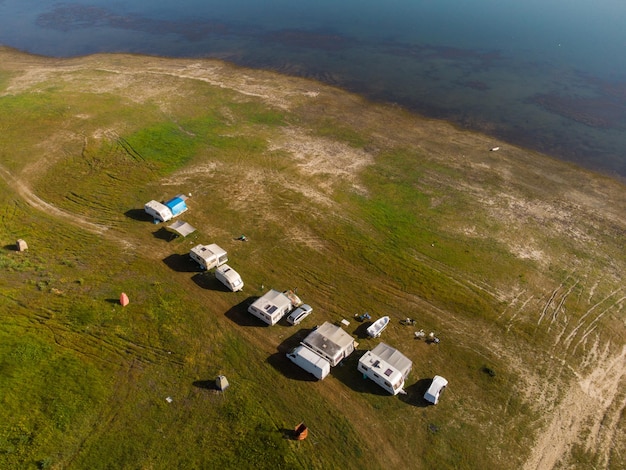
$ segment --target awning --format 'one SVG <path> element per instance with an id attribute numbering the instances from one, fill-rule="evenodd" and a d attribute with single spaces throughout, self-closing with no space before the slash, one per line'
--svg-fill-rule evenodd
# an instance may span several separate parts
<path id="1" fill-rule="evenodd" d="M 196 229 L 188 223 L 179 220 L 168 226 L 167 229 L 183 237 L 185 237 L 190 234 L 196 231 Z"/>

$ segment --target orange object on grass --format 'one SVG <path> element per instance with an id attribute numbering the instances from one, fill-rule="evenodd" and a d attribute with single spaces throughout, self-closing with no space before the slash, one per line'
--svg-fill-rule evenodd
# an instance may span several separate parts
<path id="1" fill-rule="evenodd" d="M 120 296 L 120 304 L 125 307 L 126 306 L 129 304 L 129 299 L 127 295 L 128 294 L 122 293 Z"/>

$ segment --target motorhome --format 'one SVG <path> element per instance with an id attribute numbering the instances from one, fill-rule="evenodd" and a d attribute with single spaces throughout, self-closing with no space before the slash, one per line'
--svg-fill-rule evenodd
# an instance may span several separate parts
<path id="1" fill-rule="evenodd" d="M 371 379 L 378 385 L 393 395 L 400 393 L 404 393 L 404 384 L 406 379 L 412 368 L 412 361 L 405 356 L 396 349 L 384 343 L 380 343 L 373 349 L 365 353 L 359 360 L 357 368 L 365 377 Z"/>
<path id="2" fill-rule="evenodd" d="M 173 218 L 183 213 L 187 210 L 186 202 L 187 196 L 180 194 L 167 201 L 162 203 L 155 200 L 150 201 L 143 206 L 146 213 L 153 217 L 155 223 L 168 221 Z"/>
<path id="3" fill-rule="evenodd" d="M 215 277 L 233 292 L 239 291 L 243 289 L 244 284 L 239 274 L 227 264 L 222 265 L 217 267 L 215 271 Z"/>
<path id="4" fill-rule="evenodd" d="M 324 379 L 330 372 L 330 363 L 325 359 L 305 346 L 301 345 L 292 350 L 287 356 L 294 363 L 320 380 Z"/>
<path id="5" fill-rule="evenodd" d="M 227 252 L 217 245 L 216 244 L 204 245 L 199 244 L 190 250 L 190 257 L 199 264 L 202 269 L 207 270 L 223 265 L 228 261 Z"/>
<path id="6" fill-rule="evenodd" d="M 283 293 L 273 289 L 272 289 L 259 298 L 248 307 L 248 312 L 255 316 L 264 322 L 271 326 L 275 324 L 283 318 L 293 307 L 292 301 Z"/>

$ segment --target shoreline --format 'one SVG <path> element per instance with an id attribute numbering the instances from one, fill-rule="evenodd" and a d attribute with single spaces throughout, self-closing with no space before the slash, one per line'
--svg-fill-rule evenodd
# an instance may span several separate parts
<path id="1" fill-rule="evenodd" d="M 303 80 L 359 97 L 368 103 L 375 105 L 392 107 L 425 121 L 434 121 L 449 125 L 461 132 L 465 132 L 489 138 L 506 143 L 511 146 L 552 160 L 590 174 L 608 178 L 626 187 L 626 176 L 614 171 L 589 166 L 564 158 L 560 155 L 536 149 L 531 146 L 517 143 L 510 139 L 481 130 L 470 128 L 457 121 L 443 117 L 431 116 L 405 105 L 379 98 L 369 96 L 367 92 L 354 91 L 338 85 L 326 83 L 324 81 L 304 76 L 283 73 L 272 68 L 254 67 L 219 58 L 209 57 L 173 57 L 154 54 L 126 52 L 107 52 L 93 53 L 68 57 L 60 56 L 51 56 L 27 52 L 14 47 L 0 44 L 0 54 L 12 54 L 18 57 L 29 58 L 62 63 L 93 59 L 99 57 L 129 57 L 147 60 L 195 62 L 202 61 L 217 63 L 237 69 L 255 71 L 272 74 L 288 79 Z"/>

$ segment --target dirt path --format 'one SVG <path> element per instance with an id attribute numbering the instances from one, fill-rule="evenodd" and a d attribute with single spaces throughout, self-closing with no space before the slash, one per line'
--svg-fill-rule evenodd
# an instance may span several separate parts
<path id="1" fill-rule="evenodd" d="M 31 189 L 22 181 L 9 172 L 6 168 L 0 165 L 0 175 L 4 181 L 24 199 L 31 207 L 50 215 L 64 220 L 89 232 L 97 234 L 102 234 L 107 231 L 109 227 L 91 222 L 80 216 L 63 210 L 43 200 L 33 193 Z"/>
<path id="2" fill-rule="evenodd" d="M 590 374 L 579 378 L 571 387 L 560 404 L 554 409 L 548 412 L 547 425 L 538 438 L 530 456 L 524 467 L 525 470 L 534 470 L 553 469 L 558 463 L 567 464 L 563 460 L 576 444 L 582 444 L 586 450 L 597 454 L 600 461 L 600 468 L 607 468 L 612 447 L 618 442 L 623 442 L 624 436 L 618 436 L 618 425 L 620 418 L 626 407 L 626 346 L 623 346 L 620 354 L 610 356 L 607 351 Z"/>

